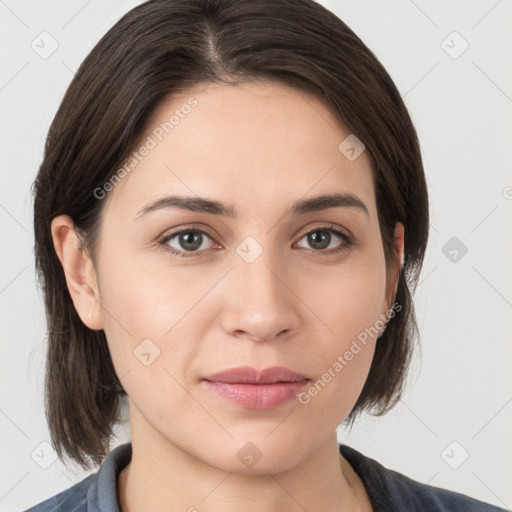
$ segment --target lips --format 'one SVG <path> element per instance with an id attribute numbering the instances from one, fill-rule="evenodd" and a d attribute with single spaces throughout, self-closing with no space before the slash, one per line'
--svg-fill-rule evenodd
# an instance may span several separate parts
<path id="1" fill-rule="evenodd" d="M 250 367 L 239 367 L 220 372 L 209 376 L 203 379 L 203 386 L 223 399 L 229 401 L 239 407 L 250 409 L 268 409 L 275 408 L 295 397 L 312 380 L 303 375 L 284 367 L 274 367 L 261 370 Z"/>
<path id="2" fill-rule="evenodd" d="M 299 382 L 309 380 L 307 376 L 295 372 L 285 367 L 277 366 L 260 370 L 247 366 L 226 370 L 204 378 L 211 382 L 217 382 L 245 384 L 270 384 L 282 382 Z"/>

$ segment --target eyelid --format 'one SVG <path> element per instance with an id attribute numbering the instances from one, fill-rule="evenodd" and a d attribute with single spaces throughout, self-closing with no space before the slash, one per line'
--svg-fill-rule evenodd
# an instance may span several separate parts
<path id="1" fill-rule="evenodd" d="M 332 230 L 339 233 L 348 239 L 353 240 L 353 236 L 351 232 L 347 229 L 332 223 L 321 223 L 320 221 L 320 225 L 305 229 L 300 231 L 299 238 L 301 238 L 304 236 L 316 231 L 327 230 Z"/>
<path id="2" fill-rule="evenodd" d="M 186 224 L 167 233 L 167 230 L 156 238 L 159 241 L 169 239 L 183 232 L 194 231 L 201 232 L 209 236 L 212 240 L 216 242 L 217 235 L 213 234 L 213 232 L 207 227 L 201 224 Z"/>

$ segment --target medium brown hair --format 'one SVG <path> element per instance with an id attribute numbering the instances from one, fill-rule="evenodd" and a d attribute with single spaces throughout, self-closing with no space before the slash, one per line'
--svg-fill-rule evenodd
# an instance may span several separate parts
<path id="1" fill-rule="evenodd" d="M 380 416 L 392 407 L 401 396 L 414 342 L 418 334 L 411 293 L 415 289 L 423 262 L 429 227 L 427 190 L 418 139 L 409 115 L 396 86 L 376 57 L 342 20 L 313 0 L 151 0 L 131 10 L 105 34 L 77 70 L 47 135 L 44 157 L 34 184 L 35 257 L 40 284 L 44 293 L 49 335 L 45 386 L 46 414 L 53 445 L 62 460 L 65 453 L 85 469 L 101 463 L 108 451 L 126 394 L 114 370 L 104 331 L 92 331 L 84 325 L 74 308 L 62 268 L 53 245 L 50 227 L 53 218 L 63 213 L 72 217 L 85 249 L 93 259 L 104 203 L 93 194 L 114 174 L 134 148 L 153 110 L 170 94 L 186 91 L 198 84 L 271 79 L 312 94 L 327 106 L 335 117 L 364 143 L 370 161 L 388 277 L 400 274 L 395 299 L 401 306 L 401 312 L 391 319 L 377 344 L 369 375 L 355 405 L 345 420 L 349 424 L 364 410 Z M 397 221 L 405 225 L 404 267 L 397 268 L 393 230 Z"/>

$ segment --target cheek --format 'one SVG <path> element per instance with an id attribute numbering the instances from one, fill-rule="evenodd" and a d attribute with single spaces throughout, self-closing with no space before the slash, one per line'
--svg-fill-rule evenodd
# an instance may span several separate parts
<path id="1" fill-rule="evenodd" d="M 154 385 L 156 379 L 170 380 L 172 375 L 182 383 L 186 369 L 190 368 L 199 351 L 199 345 L 209 327 L 208 314 L 212 313 L 204 298 L 222 276 L 222 271 L 204 271 L 201 276 L 197 268 L 192 266 L 178 270 L 165 263 L 163 258 L 154 259 L 146 257 L 109 258 L 105 247 L 99 277 L 104 329 L 116 371 L 119 377 L 129 376 L 129 380 L 149 389 Z M 127 381 L 121 382 L 129 392 Z"/>
<path id="2" fill-rule="evenodd" d="M 349 260 L 337 269 L 333 267 L 329 272 L 315 278 L 309 275 L 310 283 L 304 282 L 305 292 L 309 290 L 306 295 L 308 302 L 331 334 L 329 346 L 334 347 L 341 343 L 340 349 L 349 341 L 357 337 L 362 331 L 374 325 L 382 311 L 384 300 L 386 280 L 385 267 L 383 259 L 374 256 L 369 250 Z"/>
<path id="3" fill-rule="evenodd" d="M 307 392 L 304 401 L 330 403 L 335 410 L 346 415 L 352 407 L 360 393 L 368 374 L 374 353 L 380 324 L 385 288 L 385 269 L 383 261 L 369 257 L 366 261 L 363 257 L 352 265 L 342 268 L 321 286 L 319 282 L 309 288 L 308 305 L 315 311 L 322 325 L 323 336 L 316 336 L 315 350 L 312 356 L 318 371 L 314 385 Z"/>

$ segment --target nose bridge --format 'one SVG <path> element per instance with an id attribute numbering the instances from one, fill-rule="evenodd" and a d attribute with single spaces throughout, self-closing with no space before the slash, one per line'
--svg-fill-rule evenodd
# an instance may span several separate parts
<path id="1" fill-rule="evenodd" d="M 242 297 L 239 297 L 243 302 L 252 303 L 256 310 L 261 309 L 265 310 L 271 308 L 265 314 L 275 310 L 279 306 L 280 298 L 284 291 L 282 282 L 274 275 L 279 272 L 279 263 L 274 256 L 274 251 L 267 243 L 265 248 L 252 237 L 248 237 L 236 248 L 237 256 L 234 262 L 236 277 L 242 285 L 241 290 Z"/>
<path id="2" fill-rule="evenodd" d="M 286 281 L 283 262 L 275 256 L 275 250 L 269 246 L 271 237 L 266 237 L 266 242 L 260 242 L 253 237 L 247 237 L 237 246 L 232 269 L 228 278 L 227 305 L 224 319 L 226 331 L 243 331 L 252 337 L 264 340 L 274 337 L 282 331 L 294 328 L 296 312 L 292 293 L 282 281 Z"/>

